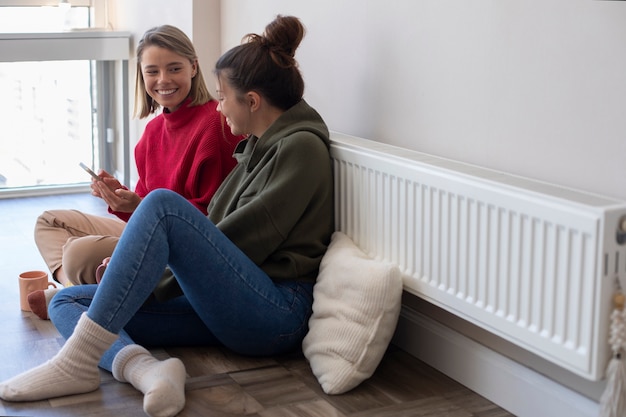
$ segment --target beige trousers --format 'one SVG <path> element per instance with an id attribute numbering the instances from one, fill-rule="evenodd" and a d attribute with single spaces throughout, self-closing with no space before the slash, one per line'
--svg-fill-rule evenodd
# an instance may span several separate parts
<path id="1" fill-rule="evenodd" d="M 121 235 L 126 223 L 118 219 L 92 215 L 83 213 L 77 210 L 51 210 L 43 212 L 37 219 L 34 235 L 36 244 L 42 256 L 53 276 L 59 267 L 63 266 L 64 271 L 71 283 L 75 285 L 95 283 L 95 271 L 104 258 L 111 255 Z"/>

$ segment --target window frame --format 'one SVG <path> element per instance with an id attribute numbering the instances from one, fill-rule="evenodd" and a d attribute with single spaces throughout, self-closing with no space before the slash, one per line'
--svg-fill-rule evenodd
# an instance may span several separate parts
<path id="1" fill-rule="evenodd" d="M 98 112 L 103 119 L 99 120 L 99 143 L 111 142 L 110 131 L 117 132 L 117 143 L 121 156 L 121 163 L 118 171 L 121 175 L 122 181 L 127 187 L 130 183 L 129 105 L 129 86 L 130 32 L 103 30 L 74 31 L 47 33 L 0 33 L 0 62 L 75 60 L 85 60 L 96 61 L 106 75 L 109 83 L 99 81 L 97 85 L 98 97 L 103 98 L 106 92 L 112 91 L 111 84 L 114 80 L 119 80 L 119 85 L 114 87 L 116 97 L 112 110 L 108 104 L 103 106 L 103 110 Z M 35 189 L 8 189 L 0 191 L 0 198 L 43 194 Z M 64 185 L 55 192 L 66 192 L 74 187 Z M 101 121 L 106 119 L 112 121 L 113 126 Z M 115 120 L 116 115 L 120 115 L 118 121 Z M 44 192 L 50 194 L 50 188 Z M 105 115 L 106 110 L 111 113 Z"/>

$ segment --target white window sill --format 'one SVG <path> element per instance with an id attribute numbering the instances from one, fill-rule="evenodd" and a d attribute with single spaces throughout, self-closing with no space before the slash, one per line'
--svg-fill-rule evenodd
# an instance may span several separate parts
<path id="1" fill-rule="evenodd" d="M 45 33 L 0 33 L 0 61 L 5 62 L 59 60 L 128 60 L 130 56 L 130 32 L 110 31 L 102 29 L 89 29 L 63 32 Z"/>

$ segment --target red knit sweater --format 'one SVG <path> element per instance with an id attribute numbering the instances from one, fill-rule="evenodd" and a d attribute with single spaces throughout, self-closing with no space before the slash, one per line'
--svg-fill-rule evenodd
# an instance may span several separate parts
<path id="1" fill-rule="evenodd" d="M 203 105 L 190 107 L 187 100 L 177 111 L 171 113 L 163 112 L 148 123 L 142 136 L 135 148 L 135 159 L 139 178 L 134 191 L 142 198 L 154 189 L 165 188 L 175 191 L 184 197 L 205 214 L 207 214 L 207 205 L 215 192 L 223 180 L 236 164 L 233 154 L 235 146 L 243 137 L 233 136 L 217 109 L 217 102 L 213 100 Z M 127 222 L 132 213 L 111 212 L 123 220 Z"/>

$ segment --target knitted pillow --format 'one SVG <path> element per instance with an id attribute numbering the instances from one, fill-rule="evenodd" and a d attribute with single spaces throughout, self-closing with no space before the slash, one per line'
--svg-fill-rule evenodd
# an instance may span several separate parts
<path id="1" fill-rule="evenodd" d="M 309 323 L 309 331 L 303 341 L 303 352 L 324 392 L 328 394 L 339 394 L 351 390 L 373 374 L 381 360 L 390 342 L 396 327 L 401 307 L 402 281 L 400 270 L 396 265 L 371 259 L 357 247 L 349 237 L 341 232 L 335 232 L 326 253 L 321 261 L 320 270 L 314 289 L 313 313 Z"/>

